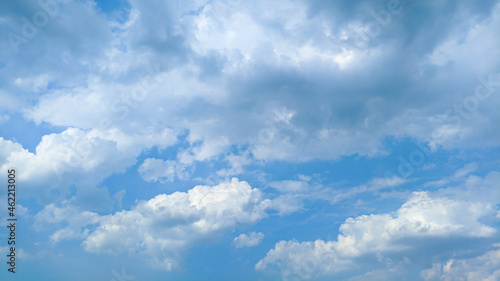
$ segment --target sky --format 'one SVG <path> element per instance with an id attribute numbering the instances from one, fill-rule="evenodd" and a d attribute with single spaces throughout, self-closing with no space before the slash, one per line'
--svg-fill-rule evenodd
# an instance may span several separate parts
<path id="1" fill-rule="evenodd" d="M 228 280 L 500 280 L 500 0 L 340 0 L 245 1 L 241 0 L 95 0 L 4 0 L 0 4 L 0 217 L 4 226 L 0 230 L 0 279 L 29 281 Z M 8 170 L 14 169 L 16 184 L 16 273 L 9 272 L 8 217 Z"/>

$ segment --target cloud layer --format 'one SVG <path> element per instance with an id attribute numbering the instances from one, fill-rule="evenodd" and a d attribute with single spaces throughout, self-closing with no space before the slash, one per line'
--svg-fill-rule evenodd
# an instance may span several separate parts
<path id="1" fill-rule="evenodd" d="M 30 230 L 43 237 L 30 250 L 59 250 L 74 239 L 70 254 L 129 256 L 145 260 L 161 273 L 149 279 L 174 277 L 181 264 L 198 245 L 210 244 L 236 255 L 229 268 L 244 259 L 257 280 L 277 266 L 283 278 L 313 279 L 334 274 L 355 280 L 400 280 L 406 270 L 428 280 L 497 279 L 496 263 L 500 197 L 498 164 L 500 87 L 500 0 L 467 1 L 356 0 L 350 1 L 297 0 L 293 1 L 192 0 L 188 1 L 22 0 L 3 3 L 0 12 L 0 76 L 0 170 L 16 168 L 23 207 L 17 209 Z M 431 259 L 418 252 L 446 240 L 467 250 L 438 248 Z M 195 260 L 197 272 L 184 278 L 208 274 L 210 266 Z M 401 173 L 402 154 L 412 172 Z M 104 280 L 108 277 L 81 275 L 86 280 Z M 386 170 L 398 170 L 399 175 L 387 175 Z M 324 239 L 331 232 L 337 239 Z M 256 229 L 241 229 L 252 224 Z"/>

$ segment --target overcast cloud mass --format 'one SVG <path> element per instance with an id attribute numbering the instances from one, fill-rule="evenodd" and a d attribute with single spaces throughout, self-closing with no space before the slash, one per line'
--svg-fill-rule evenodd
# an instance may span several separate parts
<path id="1" fill-rule="evenodd" d="M 65 281 L 70 280 L 417 280 L 500 280 L 500 0 L 292 0 L 288 1 L 200 0 L 57 0 L 23 1 L 0 0 L 0 219 L 8 226 L 7 170 L 16 169 L 16 274 L 8 272 L 9 228 L 0 230 L 1 280 Z"/>

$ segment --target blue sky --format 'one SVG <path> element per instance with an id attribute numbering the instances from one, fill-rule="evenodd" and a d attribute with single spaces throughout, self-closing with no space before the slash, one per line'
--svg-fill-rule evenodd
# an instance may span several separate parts
<path id="1" fill-rule="evenodd" d="M 0 218 L 7 223 L 7 169 L 17 169 L 17 274 L 8 273 L 5 262 L 8 252 L 6 227 L 0 229 L 1 280 L 353 280 L 500 280 L 500 51 L 500 1 L 437 1 L 385 0 L 330 1 L 310 0 L 284 1 L 200 0 L 178 1 L 125 1 L 48 0 L 0 2 L 0 163 L 1 171 Z"/>

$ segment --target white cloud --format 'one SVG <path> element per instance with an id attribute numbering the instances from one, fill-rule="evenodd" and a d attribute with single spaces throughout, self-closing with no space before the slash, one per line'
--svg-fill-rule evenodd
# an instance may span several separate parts
<path id="1" fill-rule="evenodd" d="M 304 242 L 300 243 L 296 241 L 281 241 L 276 244 L 274 249 L 270 250 L 265 258 L 259 261 L 255 266 L 256 270 L 266 270 L 268 265 L 275 264 L 279 267 L 284 278 L 298 278 L 302 280 L 310 279 L 318 276 L 335 272 L 348 268 L 351 262 L 348 260 L 342 260 L 337 257 L 334 248 L 334 243 L 318 240 L 314 242 Z"/>
<path id="2" fill-rule="evenodd" d="M 288 215 L 299 211 L 304 210 L 303 197 L 304 196 L 299 196 L 291 194 L 285 194 L 279 196 L 272 200 L 270 204 L 271 204 L 272 208 L 273 209 L 278 211 L 278 215 L 281 216 Z"/>
<path id="3" fill-rule="evenodd" d="M 466 101 L 462 95 L 472 95 L 479 82 L 475 80 L 478 73 L 486 75 L 498 70 L 498 32 L 500 5 L 494 1 L 479 5 L 472 1 L 458 1 L 436 17 L 430 7 L 441 3 L 422 4 L 419 9 L 426 21 L 400 16 L 362 50 L 353 46 L 354 27 L 377 6 L 369 1 L 346 1 L 342 4 L 325 1 L 168 1 L 155 0 L 153 4 L 138 0 L 129 0 L 124 23 L 115 22 L 92 1 L 69 1 L 40 33 L 14 55 L 7 40 L 0 40 L 0 49 L 5 50 L 0 57 L 0 122 L 9 127 L 19 113 L 36 123 L 65 127 L 61 133 L 44 135 L 33 154 L 18 143 L 0 138 L 0 169 L 15 167 L 20 171 L 19 181 L 28 194 L 47 202 L 53 190 L 62 192 L 58 199 L 64 199 L 72 186 L 77 185 L 78 194 L 60 207 L 48 205 L 39 213 L 38 220 L 58 224 L 73 220 L 50 237 L 55 242 L 67 239 L 85 239 L 85 249 L 95 252 L 127 252 L 151 259 L 156 266 L 167 269 L 178 266 L 178 258 L 189 246 L 243 223 L 252 223 L 266 216 L 265 210 L 273 208 L 283 215 L 303 210 L 303 198 L 328 198 L 319 185 L 302 176 L 298 181 L 273 182 L 270 186 L 283 193 L 274 200 L 265 200 L 259 191 L 239 182 L 212 187 L 195 187 L 188 192 L 160 195 L 129 210 L 103 217 L 71 207 L 79 198 L 98 191 L 101 199 L 111 200 L 107 191 L 94 187 L 102 180 L 133 165 L 144 149 L 155 147 L 161 149 L 175 144 L 179 135 L 186 135 L 186 146 L 177 149 L 177 160 L 148 158 L 139 166 L 139 173 L 145 181 L 168 182 L 188 177 L 188 170 L 198 161 L 225 160 L 229 166 L 216 174 L 224 177 L 241 174 L 248 165 L 275 160 L 296 162 L 320 159 L 336 160 L 345 155 L 372 156 L 385 154 L 387 136 L 428 141 L 433 148 L 499 146 L 498 83 L 494 82 L 495 94 L 469 115 L 460 117 L 461 126 L 451 126 L 445 119 L 445 109 Z M 305 277 L 313 277 L 315 269 L 308 256 L 321 262 L 333 260 L 335 265 L 315 268 L 320 272 L 334 272 L 347 266 L 352 258 L 380 251 L 401 250 L 411 246 L 398 243 L 398 239 L 460 236 L 465 237 L 489 237 L 495 230 L 477 219 L 493 213 L 500 200 L 498 185 L 500 173 L 490 173 L 485 179 L 470 175 L 477 167 L 472 165 L 435 184 L 443 184 L 465 179 L 466 183 L 455 190 L 443 190 L 434 194 L 416 193 L 396 213 L 361 216 L 347 220 L 341 227 L 338 241 L 282 242 L 261 266 L 275 262 L 285 271 L 303 261 Z M 20 32 L 20 18 L 39 10 L 37 1 L 13 1 L 0 11 L 1 33 Z M 333 201 L 367 192 L 376 192 L 405 184 L 405 179 L 377 179 L 334 197 Z M 114 195 L 118 206 L 125 193 L 124 189 Z M 100 228 L 93 232 L 86 224 L 98 221 Z M 152 75 L 148 70 L 155 62 L 160 66 Z M 110 128 L 102 128 L 102 120 L 111 122 Z M 263 131 L 272 133 L 268 140 L 261 137 Z M 145 97 L 136 97 L 137 89 L 142 89 Z M 117 238 L 125 237 L 122 249 Z M 238 149 L 238 155 L 226 151 Z"/>
<path id="4" fill-rule="evenodd" d="M 444 188 L 437 191 L 437 195 L 445 197 L 450 197 L 466 201 L 472 201 L 483 202 L 483 204 L 489 204 L 494 206 L 500 204 L 500 190 L 497 185 L 500 181 L 500 172 L 496 171 L 493 171 L 482 177 L 471 175 L 465 178 L 463 183 L 455 187 Z"/>
<path id="5" fill-rule="evenodd" d="M 138 155 L 146 148 L 159 144 L 164 147 L 176 143 L 175 133 L 167 129 L 157 132 L 151 132 L 145 137 L 138 133 L 126 135 L 115 129 L 105 131 L 97 130 L 84 131 L 76 128 L 69 128 L 58 134 L 51 134 L 43 136 L 34 153 L 30 152 L 17 143 L 0 138 L 0 167 L 4 170 L 15 166 L 19 171 L 18 181 L 26 183 L 43 201 L 51 197 L 49 187 L 59 190 L 63 199 L 68 188 L 73 184 L 93 186 L 113 173 L 124 171 L 126 167 L 134 164 Z"/>
<path id="6" fill-rule="evenodd" d="M 156 182 L 158 181 L 162 183 L 169 182 L 173 182 L 177 178 L 183 180 L 189 178 L 189 171 L 186 170 L 186 166 L 181 163 L 176 162 L 171 160 L 164 160 L 152 158 L 146 158 L 143 163 L 139 166 L 138 171 L 140 175 L 145 181 L 152 182 Z"/>
<path id="7" fill-rule="evenodd" d="M 374 193 L 393 188 L 404 184 L 409 181 L 397 176 L 381 178 L 374 178 L 365 184 L 360 185 L 343 189 L 335 189 L 321 184 L 321 181 L 313 180 L 311 176 L 298 175 L 299 180 L 292 180 L 274 181 L 267 184 L 281 193 L 281 194 L 272 201 L 275 210 L 279 210 L 279 215 L 284 215 L 293 213 L 298 211 L 305 210 L 304 205 L 304 200 L 323 201 L 327 201 L 332 204 L 336 204 L 344 200 L 350 199 L 360 194 L 367 193 Z"/>
<path id="8" fill-rule="evenodd" d="M 411 273 L 413 262 L 405 257 L 402 261 L 395 264 L 389 259 L 385 260 L 386 265 L 384 269 L 379 269 L 367 272 L 365 274 L 356 276 L 347 280 L 352 281 L 372 281 L 407 280 L 411 278 L 409 272 Z"/>
<path id="9" fill-rule="evenodd" d="M 16 248 L 16 253 L 15 251 L 16 259 L 25 260 L 32 258 L 32 256 L 25 251 L 26 250 L 20 248 Z M 10 246 L 2 246 L 4 247 L 0 247 L 0 255 L 5 256 L 10 254 Z"/>
<path id="10" fill-rule="evenodd" d="M 252 161 L 251 160 L 248 152 L 247 152 L 240 155 L 232 154 L 232 153 L 226 156 L 225 156 L 224 160 L 227 161 L 230 167 L 217 171 L 217 175 L 221 176 L 222 177 L 227 177 L 235 175 L 243 174 L 245 171 L 245 165 L 249 165 Z"/>
<path id="11" fill-rule="evenodd" d="M 437 263 L 433 264 L 432 268 L 422 271 L 420 276 L 424 279 L 430 281 L 434 281 L 442 280 L 446 281 L 461 280 L 471 280 L 491 281 L 500 280 L 500 250 L 493 250 L 475 258 L 465 259 L 457 259 L 459 260 L 452 259 L 444 264 Z"/>
<path id="12" fill-rule="evenodd" d="M 89 229 L 87 226 L 99 223 L 99 215 L 96 213 L 85 211 L 82 212 L 78 209 L 64 202 L 64 207 L 58 207 L 52 204 L 46 206 L 34 216 L 35 220 L 34 226 L 36 230 L 41 230 L 45 228 L 50 224 L 55 225 L 61 225 L 67 223 L 67 226 L 59 229 L 50 236 L 50 241 L 54 243 L 60 242 L 64 240 L 81 239 L 85 239 L 89 234 Z"/>
<path id="13" fill-rule="evenodd" d="M 482 224 L 479 219 L 484 216 L 493 214 L 495 211 L 490 204 L 483 203 L 454 200 L 448 198 L 431 196 L 426 192 L 415 192 L 411 198 L 394 214 L 380 214 L 364 215 L 354 218 L 347 219 L 339 228 L 340 232 L 336 241 L 322 241 L 310 242 L 282 241 L 276 244 L 275 249 L 268 252 L 267 256 L 257 263 L 256 269 L 261 270 L 272 264 L 277 264 L 280 268 L 283 275 L 296 274 L 302 274 L 309 278 L 319 275 L 333 273 L 345 267 L 352 259 L 369 254 L 397 252 L 411 250 L 414 246 L 406 238 L 423 238 L 430 239 L 440 237 L 490 237 L 497 232 L 494 228 Z M 314 261 L 312 266 L 307 265 L 307 259 Z M 404 238 L 406 242 L 399 242 Z"/>
<path id="14" fill-rule="evenodd" d="M 455 181 L 465 178 L 465 177 L 474 172 L 478 169 L 478 164 L 474 162 L 473 163 L 469 163 L 467 164 L 462 168 L 456 171 L 452 177 Z"/>
<path id="15" fill-rule="evenodd" d="M 386 230 L 392 237 L 403 236 L 452 236 L 456 235 L 468 237 L 488 237 L 496 233 L 496 230 L 479 222 L 479 218 L 492 213 L 494 210 L 492 205 L 481 202 L 476 202 L 452 200 L 447 198 L 430 198 L 426 192 L 415 192 L 413 197 L 398 210 L 397 219 L 390 221 L 386 226 Z"/>
<path id="16" fill-rule="evenodd" d="M 83 243 L 85 250 L 94 253 L 107 253 L 116 254 L 127 253 L 131 255 L 138 255 L 148 260 L 153 267 L 169 271 L 178 268 L 180 260 L 186 249 L 198 243 L 211 240 L 222 232 L 232 229 L 239 225 L 252 224 L 267 216 L 266 211 L 270 205 L 269 200 L 264 199 L 262 193 L 257 189 L 251 187 L 245 182 L 234 178 L 229 182 L 225 182 L 213 187 L 205 186 L 197 186 L 187 192 L 176 192 L 170 195 L 162 194 L 148 201 L 141 201 L 129 211 L 123 211 L 107 216 L 99 217 L 99 225 L 96 230 L 90 233 Z"/>
<path id="17" fill-rule="evenodd" d="M 56 243 L 66 240 L 75 239 L 84 240 L 82 244 L 85 250 L 92 253 L 121 254 L 127 254 L 145 259 L 154 268 L 168 271 L 178 269 L 186 250 L 195 245 L 213 240 L 224 232 L 242 226 L 252 224 L 268 216 L 266 210 L 273 208 L 271 200 L 265 199 L 260 190 L 253 188 L 245 182 L 235 178 L 231 180 L 212 187 L 208 186 L 197 186 L 185 192 L 175 192 L 169 195 L 161 194 L 147 201 L 141 201 L 129 211 L 125 210 L 109 215 L 99 215 L 93 212 L 83 211 L 71 205 L 69 201 L 64 201 L 61 207 L 51 204 L 46 206 L 34 216 L 36 231 L 57 228 L 50 238 L 51 242 Z M 265 236 L 261 233 L 251 233 L 239 237 L 234 241 L 236 247 L 249 247 L 257 245 Z"/>
<path id="18" fill-rule="evenodd" d="M 80 87 L 73 89 L 69 94 L 67 89 L 61 90 L 52 90 L 52 94 L 41 97 L 37 106 L 27 112 L 27 117 L 39 124 L 43 121 L 62 126 L 77 126 L 80 128 L 98 128 L 102 117 L 102 113 L 109 109 L 103 101 L 103 95 L 99 94 L 99 90 L 106 90 L 93 88 L 88 89 Z M 91 87 L 94 83 L 90 83 Z"/>
<path id="19" fill-rule="evenodd" d="M 302 193 L 306 192 L 310 189 L 309 184 L 308 182 L 300 180 L 301 181 L 289 180 L 284 180 L 286 181 L 273 182 L 269 183 L 270 186 L 283 193 Z"/>
<path id="20" fill-rule="evenodd" d="M 123 162 L 130 162 L 131 159 L 121 153 L 117 149 L 115 142 L 107 139 L 98 137 L 75 128 L 70 128 L 59 134 L 52 134 L 43 136 L 41 142 L 37 145 L 35 153 L 31 153 L 18 144 L 1 139 L 0 144 L 5 152 L 0 159 L 2 169 L 6 169 L 10 167 L 16 167 L 19 171 L 19 181 L 31 183 L 27 187 L 34 188 L 40 186 L 44 186 L 44 190 L 49 191 L 46 186 L 65 187 L 71 184 L 72 180 L 79 177 L 82 181 L 89 182 L 94 182 L 111 173 L 124 169 Z"/>
<path id="21" fill-rule="evenodd" d="M 449 77 L 436 77 L 437 91 L 419 91 L 422 76 L 405 82 L 405 88 L 416 88 L 416 92 L 427 92 L 434 97 L 439 90 L 440 103 L 430 109 L 427 102 L 403 103 L 413 99 L 407 92 L 392 88 L 393 80 L 377 73 L 382 64 L 391 65 L 400 55 L 397 48 L 390 48 L 374 56 L 362 56 L 363 52 L 375 54 L 378 46 L 368 46 L 365 51 L 350 46 L 347 38 L 355 20 L 328 16 L 322 13 L 306 13 L 318 4 L 300 1 L 276 4 L 260 1 L 254 5 L 193 1 L 178 3 L 157 3 L 155 9 L 132 0 L 129 17 L 124 24 L 109 21 L 90 6 L 72 2 L 52 31 L 45 35 L 45 43 L 58 39 L 64 23 L 70 23 L 89 41 L 81 45 L 81 38 L 67 35 L 73 49 L 64 46 L 68 57 L 83 58 L 77 62 L 69 60 L 65 66 L 76 65 L 77 70 L 85 69 L 77 78 L 69 79 L 76 70 L 58 73 L 56 66 L 37 57 L 44 69 L 37 69 L 32 76 L 23 78 L 19 69 L 9 76 L 20 85 L 11 87 L 35 87 L 43 94 L 24 111 L 26 117 L 38 123 L 44 122 L 60 126 L 69 126 L 87 130 L 97 129 L 102 120 L 112 119 L 113 126 L 126 138 L 150 140 L 141 147 L 165 145 L 157 136 L 165 127 L 174 128 L 175 134 L 187 130 L 190 147 L 179 152 L 177 161 L 189 165 L 195 161 L 208 161 L 222 154 L 232 167 L 219 171 L 222 176 L 238 175 L 251 160 L 273 160 L 306 161 L 312 159 L 336 159 L 344 155 L 377 155 L 385 152 L 382 140 L 388 136 L 407 136 L 444 146 L 463 145 L 445 140 L 463 132 L 465 143 L 473 144 L 475 139 L 486 136 L 492 145 L 499 139 L 484 132 L 496 122 L 489 121 L 498 99 L 493 97 L 477 115 L 461 128 L 454 128 L 437 121 L 445 108 L 456 102 L 455 87 L 455 83 L 446 83 Z M 500 11 L 495 8 L 489 21 L 475 22 L 475 17 L 467 34 L 466 43 L 455 46 L 463 51 L 471 48 L 480 56 L 486 53 L 479 51 L 475 40 L 484 40 L 495 47 L 493 36 Z M 490 71 L 497 58 L 470 59 L 445 44 L 437 44 L 435 51 L 431 45 L 423 53 L 441 52 L 444 47 L 462 67 L 451 73 L 463 76 Z M 94 21 L 91 27 L 68 22 L 78 8 Z M 230 146 L 245 146 L 249 158 L 239 159 L 225 155 Z M 153 87 L 147 87 L 145 99 L 134 100 L 134 89 L 155 80 Z M 94 33 L 92 27 L 99 31 L 96 40 L 104 41 L 99 52 L 89 47 L 96 42 L 88 38 Z M 259 132 L 268 128 L 275 134 L 269 142 L 259 141 Z M 424 73 L 430 61 L 408 66 Z M 488 124 L 484 130 L 471 125 L 481 120 Z M 458 42 L 459 31 L 455 31 L 447 41 Z M 468 65 L 475 65 L 475 72 L 463 74 Z M 161 66 L 152 74 L 147 70 L 156 63 Z M 352 94 L 343 94 L 354 85 L 359 88 Z M 394 76 L 407 70 L 394 67 Z M 170 52 L 155 46 L 174 46 Z M 359 83 L 360 77 L 372 77 L 365 83 Z M 265 81 L 279 81 L 273 87 Z M 126 113 L 126 121 L 116 118 Z M 158 19 L 169 24 L 158 25 Z M 451 84 L 450 88 L 442 89 L 444 84 Z M 396 91 L 402 98 L 394 99 Z M 30 44 L 30 48 L 36 49 L 36 44 Z M 147 126 L 150 130 L 138 130 Z M 395 92 L 384 95 L 388 90 Z"/>
<path id="22" fill-rule="evenodd" d="M 232 242 L 235 247 L 235 248 L 252 247 L 256 246 L 261 243 L 264 237 L 264 235 L 265 234 L 261 233 L 252 232 L 247 235 L 248 234 L 240 234 L 238 237 L 234 238 L 233 242 Z"/>
<path id="23" fill-rule="evenodd" d="M 474 162 L 473 163 L 469 163 L 465 165 L 461 168 L 456 171 L 455 172 L 452 176 L 443 178 L 439 180 L 435 181 L 429 182 L 424 185 L 425 187 L 430 186 L 442 186 L 447 184 L 451 182 L 456 182 L 462 180 L 478 169 L 478 164 Z"/>
<path id="24" fill-rule="evenodd" d="M 478 63 L 474 60 L 474 56 L 478 56 L 485 52 L 487 52 L 500 41 L 497 37 L 491 35 L 491 28 L 500 22 L 498 11 L 500 7 L 498 6 L 493 9 L 492 19 L 491 17 L 488 23 L 479 22 L 475 19 L 471 18 L 466 23 L 472 27 L 466 30 L 459 28 L 451 32 L 449 37 L 440 44 L 433 50 L 432 54 L 428 55 L 428 63 L 444 66 L 450 63 L 457 63 L 461 65 L 467 65 L 477 67 L 475 71 L 479 71 L 485 65 L 496 63 L 493 61 L 482 61 Z M 483 44 L 475 44 L 480 41 Z"/>

